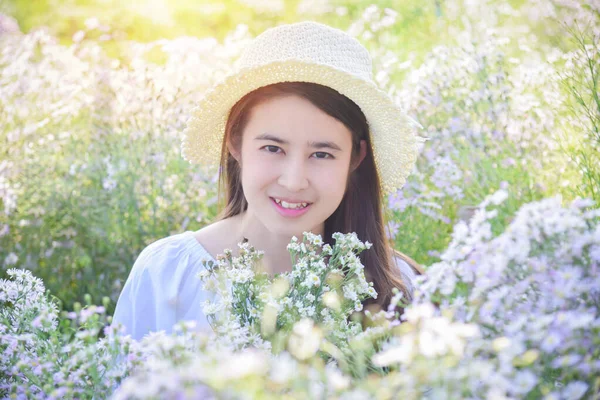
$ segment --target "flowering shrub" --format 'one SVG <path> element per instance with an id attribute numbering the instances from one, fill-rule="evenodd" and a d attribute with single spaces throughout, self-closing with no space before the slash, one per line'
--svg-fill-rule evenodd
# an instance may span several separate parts
<path id="1" fill-rule="evenodd" d="M 439 299 L 442 312 L 450 312 L 456 320 L 466 323 L 477 322 L 484 338 L 489 340 L 496 353 L 496 368 L 504 373 L 507 378 L 522 379 L 521 396 L 527 393 L 542 394 L 550 398 L 581 398 L 589 387 L 593 393 L 598 393 L 597 378 L 600 371 L 600 308 L 600 209 L 592 209 L 593 202 L 586 200 L 576 200 L 567 208 L 563 208 L 559 197 L 549 198 L 542 201 L 523 205 L 503 234 L 493 238 L 493 224 L 498 210 L 487 210 L 487 206 L 503 202 L 508 194 L 499 192 L 482 203 L 469 224 L 462 222 L 455 226 L 452 242 L 441 257 L 442 261 L 428 268 L 428 281 L 421 285 L 416 302 Z M 511 379 L 494 383 L 497 389 L 515 392 Z"/>
<path id="2" fill-rule="evenodd" d="M 276 398 L 284 395 L 294 398 L 423 398 L 511 398 L 580 399 L 598 395 L 600 319 L 600 210 L 587 200 L 578 200 L 565 207 L 558 196 L 522 206 L 504 231 L 494 232 L 498 207 L 509 197 L 501 190 L 483 200 L 470 221 L 456 224 L 451 243 L 441 256 L 441 261 L 430 266 L 427 275 L 417 278 L 414 300 L 400 317 L 396 310 L 403 298 L 399 291 L 388 308 L 375 314 L 364 311 L 364 324 L 347 321 L 354 308 L 354 299 L 374 295 L 362 278 L 362 264 L 354 256 L 369 247 L 351 234 L 337 234 L 334 247 L 321 246 L 319 237 L 307 233 L 302 243 L 293 240 L 288 247 L 295 263 L 292 273 L 269 277 L 260 271 L 261 252 L 240 242 L 240 256 L 232 257 L 229 250 L 197 278 L 218 295 L 215 302 L 203 304 L 216 329 L 212 335 L 196 331 L 194 321 L 180 321 L 173 334 L 151 333 L 138 342 L 120 333 L 118 325 L 104 328 L 105 337 L 96 342 L 95 335 L 106 321 L 103 308 L 91 306 L 59 318 L 40 281 L 25 270 L 11 270 L 9 280 L 1 282 L 0 300 L 2 304 L 0 332 L 3 377 L 0 388 L 7 394 L 45 398 L 98 396 L 119 399 L 162 398 Z M 328 276 L 339 274 L 349 278 L 336 286 Z M 324 256 L 331 256 L 323 268 Z M 246 294 L 254 301 L 242 301 Z"/>
<path id="3" fill-rule="evenodd" d="M 419 277 L 415 299 L 399 320 L 393 310 L 401 296 L 397 295 L 387 312 L 367 316 L 374 324 L 348 340 L 352 353 L 343 353 L 327 338 L 324 320 L 319 317 L 297 321 L 287 336 L 287 352 L 280 349 L 273 358 L 263 344 L 258 361 L 262 366 L 233 378 L 231 383 L 259 379 L 261 384 L 248 387 L 272 388 L 277 371 L 303 371 L 288 376 L 286 393 L 295 397 L 324 395 L 339 398 L 355 395 L 376 398 L 406 397 L 419 398 L 424 395 L 434 398 L 489 398 L 499 396 L 518 398 L 578 399 L 600 393 L 598 387 L 600 320 L 599 298 L 600 236 L 600 211 L 587 200 L 574 201 L 569 207 L 563 207 L 559 198 L 551 198 L 522 206 L 504 232 L 492 232 L 498 208 L 507 198 L 507 192 L 500 190 L 480 203 L 471 221 L 456 224 L 451 244 L 441 256 L 442 261 L 429 267 L 427 276 Z M 241 268 L 239 257 L 226 275 Z M 219 389 L 196 374 L 197 382 Z M 325 364 L 317 354 L 316 348 L 328 356 Z M 273 323 L 268 314 L 263 312 L 261 318 Z M 253 251 L 241 246 L 246 252 L 243 257 L 248 257 Z M 285 316 L 287 310 L 280 310 L 275 317 Z M 277 393 L 259 392 L 267 398 Z M 228 288 L 233 293 L 237 284 L 233 283 Z M 233 311 L 233 317 L 248 314 Z M 128 398 L 137 398 L 133 390 Z"/>
<path id="4" fill-rule="evenodd" d="M 19 399 L 34 398 L 60 399 L 67 398 L 90 398 L 101 393 L 106 394 L 120 381 L 135 362 L 135 344 L 128 337 L 110 336 L 98 340 L 99 330 L 106 334 L 112 330 L 106 324 L 105 307 L 88 304 L 86 308 L 77 307 L 76 312 L 66 313 L 60 319 L 56 301 L 46 291 L 42 281 L 27 270 L 10 269 L 8 273 L 9 280 L 0 280 L 0 393 L 4 399 L 9 394 Z M 129 355 L 121 360 L 120 355 Z"/>

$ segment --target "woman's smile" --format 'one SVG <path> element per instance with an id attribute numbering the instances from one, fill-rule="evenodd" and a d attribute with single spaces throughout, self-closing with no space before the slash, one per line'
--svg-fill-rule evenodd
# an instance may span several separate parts
<path id="1" fill-rule="evenodd" d="M 312 203 L 305 203 L 304 202 L 305 206 L 300 205 L 296 206 L 292 205 L 293 206 L 284 206 L 288 203 L 281 202 L 285 204 L 279 204 L 274 198 L 270 198 L 271 203 L 275 206 L 276 210 L 283 216 L 289 218 L 294 218 L 299 217 L 307 213 L 309 209 L 312 205 Z"/>

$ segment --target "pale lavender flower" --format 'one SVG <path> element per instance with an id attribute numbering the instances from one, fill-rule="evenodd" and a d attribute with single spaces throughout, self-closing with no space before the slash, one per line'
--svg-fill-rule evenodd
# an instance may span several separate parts
<path id="1" fill-rule="evenodd" d="M 5 14 L 0 13 L 0 36 L 4 34 L 9 34 L 20 33 L 20 29 L 17 20 Z"/>
<path id="2" fill-rule="evenodd" d="M 528 370 L 524 370 L 522 371 L 518 371 L 514 379 L 514 385 L 511 390 L 516 394 L 520 395 L 524 395 L 530 392 L 534 388 L 538 381 L 538 379 L 534 373 Z"/>
<path id="3" fill-rule="evenodd" d="M 576 364 L 581 361 L 582 357 L 580 355 L 576 354 L 570 354 L 556 358 L 551 364 L 553 368 L 566 368 L 574 366 Z"/>
<path id="4" fill-rule="evenodd" d="M 402 223 L 398 221 L 391 221 L 387 227 L 386 225 L 386 234 L 389 240 L 394 240 L 398 233 L 399 228 L 402 226 Z"/>
<path id="5" fill-rule="evenodd" d="M 19 258 L 14 252 L 10 252 L 6 258 L 4 260 L 4 264 L 5 266 L 9 266 L 16 265 L 19 259 Z"/>
<path id="6" fill-rule="evenodd" d="M 583 397 L 586 393 L 588 389 L 589 385 L 584 382 L 579 381 L 575 381 L 567 384 L 561 392 L 563 397 L 567 399 L 577 400 Z"/>
<path id="7" fill-rule="evenodd" d="M 553 353 L 560 345 L 564 337 L 560 335 L 557 331 L 550 331 L 547 335 L 541 342 L 541 349 L 549 353 Z"/>

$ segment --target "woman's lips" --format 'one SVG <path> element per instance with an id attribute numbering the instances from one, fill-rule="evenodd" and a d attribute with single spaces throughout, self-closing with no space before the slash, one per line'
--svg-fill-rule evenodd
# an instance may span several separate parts
<path id="1" fill-rule="evenodd" d="M 309 209 L 311 207 L 312 203 L 308 203 L 306 207 L 299 209 L 287 209 L 278 204 L 274 199 L 275 198 L 270 198 L 277 210 L 282 216 L 287 217 L 298 217 L 306 213 Z"/>

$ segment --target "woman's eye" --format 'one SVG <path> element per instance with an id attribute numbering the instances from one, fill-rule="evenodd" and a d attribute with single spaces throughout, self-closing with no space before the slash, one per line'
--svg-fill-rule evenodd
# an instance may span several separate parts
<path id="1" fill-rule="evenodd" d="M 262 148 L 267 148 L 267 151 L 271 153 L 276 153 L 276 151 L 269 151 L 268 148 L 280 149 L 278 148 L 280 147 L 269 145 L 265 146 Z"/>
<path id="2" fill-rule="evenodd" d="M 281 149 L 277 146 L 271 145 L 267 145 L 262 147 L 262 149 L 266 149 L 268 153 L 277 154 L 277 150 Z M 322 159 L 334 159 L 334 158 L 331 154 L 324 152 L 316 152 L 312 154 L 319 154 L 323 156 L 318 156 L 315 158 Z M 274 148 L 274 151 L 269 150 Z"/>
<path id="3" fill-rule="evenodd" d="M 330 154 L 325 152 L 317 152 L 313 154 L 321 154 L 325 156 L 321 157 L 317 157 L 317 158 L 324 159 L 331 158 L 331 159 L 335 158 Z"/>

